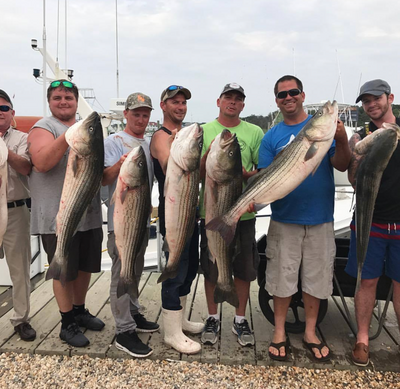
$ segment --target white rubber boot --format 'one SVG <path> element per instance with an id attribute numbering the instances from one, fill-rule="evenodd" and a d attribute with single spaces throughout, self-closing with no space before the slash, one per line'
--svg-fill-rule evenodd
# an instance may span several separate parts
<path id="1" fill-rule="evenodd" d="M 182 331 L 182 319 L 183 311 L 182 309 L 178 311 L 167 310 L 163 308 L 162 311 L 163 316 L 164 334 L 164 342 L 169 346 L 181 353 L 188 354 L 195 354 L 201 351 L 201 345 L 184 335 Z"/>
<path id="2" fill-rule="evenodd" d="M 183 312 L 182 323 L 182 330 L 189 333 L 194 334 L 198 334 L 202 332 L 204 328 L 204 323 L 198 322 L 192 322 L 188 320 L 187 319 L 186 308 L 187 296 L 182 296 L 184 297 L 180 297 L 180 301 L 182 308 Z"/>

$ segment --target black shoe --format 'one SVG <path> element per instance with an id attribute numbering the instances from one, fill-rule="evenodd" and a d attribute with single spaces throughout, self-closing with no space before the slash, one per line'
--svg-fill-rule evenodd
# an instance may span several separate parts
<path id="1" fill-rule="evenodd" d="M 14 327 L 14 329 L 19 335 L 22 340 L 27 341 L 33 341 L 36 337 L 36 332 L 27 321 L 22 323 Z"/>
<path id="2" fill-rule="evenodd" d="M 157 331 L 159 328 L 159 324 L 147 320 L 142 314 L 138 313 L 134 315 L 133 316 L 137 326 L 136 331 L 136 332 L 143 333 L 149 333 Z"/>
<path id="3" fill-rule="evenodd" d="M 153 353 L 153 350 L 148 346 L 142 342 L 135 331 L 127 332 L 118 334 L 116 338 L 115 344 L 116 348 L 125 352 L 135 357 L 139 358 L 143 358 L 147 357 Z"/>
<path id="4" fill-rule="evenodd" d="M 85 309 L 85 312 L 80 314 L 75 314 L 75 319 L 78 326 L 83 327 L 90 330 L 99 331 L 103 329 L 105 325 L 105 323 L 101 320 L 89 313 L 88 309 Z"/>
<path id="5" fill-rule="evenodd" d="M 82 332 L 77 324 L 78 323 L 71 323 L 65 328 L 62 327 L 59 335 L 62 340 L 75 347 L 82 347 L 86 346 L 90 343 L 89 341 Z"/>

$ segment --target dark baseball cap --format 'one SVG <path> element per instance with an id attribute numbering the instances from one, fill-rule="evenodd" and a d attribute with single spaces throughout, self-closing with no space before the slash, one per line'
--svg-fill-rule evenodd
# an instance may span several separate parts
<path id="1" fill-rule="evenodd" d="M 183 93 L 186 99 L 189 100 L 191 97 L 191 92 L 186 88 L 182 86 L 175 85 L 171 85 L 162 92 L 161 97 L 161 102 L 165 101 L 170 98 L 174 97 L 175 95 L 179 93 Z"/>
<path id="2" fill-rule="evenodd" d="M 3 90 L 0 89 L 0 98 L 2 98 L 8 102 L 11 106 L 12 109 L 13 107 L 13 105 L 11 100 L 7 93 Z"/>
<path id="3" fill-rule="evenodd" d="M 225 93 L 232 91 L 235 91 L 241 93 L 245 98 L 246 96 L 244 90 L 239 84 L 235 83 L 230 83 L 225 85 L 220 95 L 221 96 Z"/>
<path id="4" fill-rule="evenodd" d="M 389 94 L 391 93 L 391 88 L 387 82 L 383 80 L 379 79 L 375 79 L 367 82 L 361 86 L 360 91 L 360 93 L 356 100 L 356 104 L 357 103 L 362 99 L 362 96 L 366 94 L 370 94 L 376 96 L 380 96 L 384 93 Z"/>

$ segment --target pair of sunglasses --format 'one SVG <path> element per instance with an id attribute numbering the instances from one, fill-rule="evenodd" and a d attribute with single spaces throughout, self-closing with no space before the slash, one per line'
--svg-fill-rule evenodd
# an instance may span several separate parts
<path id="1" fill-rule="evenodd" d="M 183 89 L 185 88 L 182 86 L 172 85 L 167 88 L 168 91 L 171 91 Z"/>
<path id="2" fill-rule="evenodd" d="M 302 93 L 303 92 L 299 89 L 291 89 L 287 91 L 282 91 L 277 93 L 276 96 L 276 97 L 280 99 L 284 99 L 286 98 L 288 94 L 292 97 L 296 96 Z"/>
<path id="3" fill-rule="evenodd" d="M 67 88 L 73 88 L 75 86 L 72 82 L 66 81 L 53 81 L 50 85 L 51 88 L 56 88 L 62 85 Z"/>
<path id="4" fill-rule="evenodd" d="M 13 109 L 14 108 L 9 107 L 11 106 L 5 105 L 0 105 L 0 111 L 3 112 L 7 112 Z"/>

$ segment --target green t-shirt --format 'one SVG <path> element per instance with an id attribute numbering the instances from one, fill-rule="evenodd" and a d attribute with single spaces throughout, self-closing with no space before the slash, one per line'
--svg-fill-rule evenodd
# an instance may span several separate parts
<path id="1" fill-rule="evenodd" d="M 248 171 L 252 171 L 258 163 L 258 156 L 260 144 L 264 134 L 262 130 L 259 126 L 243 121 L 241 121 L 239 125 L 235 127 L 226 127 L 220 124 L 217 119 L 202 126 L 204 131 L 203 136 L 203 142 L 202 157 L 208 149 L 211 143 L 219 133 L 220 133 L 226 128 L 231 132 L 236 134 L 240 147 L 243 167 Z M 204 200 L 204 188 L 205 180 L 202 181 L 200 196 L 200 214 L 201 218 L 205 219 Z M 246 213 L 241 218 L 241 220 L 248 220 L 254 218 L 255 214 L 253 213 Z"/>

